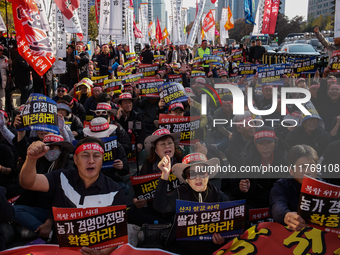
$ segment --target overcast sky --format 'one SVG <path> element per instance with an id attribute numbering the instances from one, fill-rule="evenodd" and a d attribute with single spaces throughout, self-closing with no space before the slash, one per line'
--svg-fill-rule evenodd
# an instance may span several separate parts
<path id="1" fill-rule="evenodd" d="M 303 16 L 306 20 L 307 16 L 308 0 L 286 0 L 285 15 L 289 17 L 290 19 L 296 16 L 296 15 Z M 183 3 L 183 7 L 190 7 L 188 6 L 195 7 L 196 5 L 196 0 L 184 0 Z M 167 8 L 165 9 L 170 10 L 170 1 L 165 0 Z M 244 1 L 242 0 L 237 0 L 240 1 Z M 211 0 L 207 0 L 205 1 L 209 1 Z"/>

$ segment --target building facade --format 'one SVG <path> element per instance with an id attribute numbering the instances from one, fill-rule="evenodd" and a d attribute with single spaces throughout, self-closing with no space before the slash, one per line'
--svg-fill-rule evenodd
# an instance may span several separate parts
<path id="1" fill-rule="evenodd" d="M 331 15 L 332 11 L 333 11 L 332 8 L 334 5 L 332 0 L 309 0 L 308 3 L 308 15 L 307 20 L 309 21 L 314 19 L 320 16 L 320 15 L 327 16 Z"/>

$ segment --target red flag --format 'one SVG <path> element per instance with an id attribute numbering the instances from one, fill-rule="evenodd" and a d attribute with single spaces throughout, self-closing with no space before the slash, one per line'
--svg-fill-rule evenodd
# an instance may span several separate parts
<path id="1" fill-rule="evenodd" d="M 163 36 L 162 37 L 162 32 L 160 24 L 158 17 L 157 16 L 157 21 L 156 34 L 156 38 L 158 41 L 158 43 L 161 43 Z"/>
<path id="2" fill-rule="evenodd" d="M 70 0 L 72 6 L 76 9 L 80 6 L 80 0 Z"/>
<path id="3" fill-rule="evenodd" d="M 206 32 L 207 32 L 214 26 L 215 22 L 212 11 L 211 9 L 207 14 L 205 18 L 204 19 L 202 29 Z"/>
<path id="4" fill-rule="evenodd" d="M 276 25 L 277 21 L 278 14 L 279 12 L 280 0 L 272 0 L 272 5 L 270 17 L 270 26 L 268 34 L 274 34 L 275 32 Z"/>
<path id="5" fill-rule="evenodd" d="M 264 16 L 263 16 L 262 33 L 264 34 L 268 34 L 269 32 L 270 24 L 270 20 L 272 5 L 272 0 L 265 0 Z"/>
<path id="6" fill-rule="evenodd" d="M 38 8 L 36 4 L 35 0 L 7 0 L 13 4 L 21 5 L 28 8 L 32 10 L 38 10 Z"/>
<path id="7" fill-rule="evenodd" d="M 166 38 L 167 42 L 167 45 L 170 45 L 171 43 L 170 39 L 168 38 Z"/>
<path id="8" fill-rule="evenodd" d="M 99 20 L 100 8 L 100 0 L 95 0 L 95 11 L 97 24 L 99 24 Z"/>
<path id="9" fill-rule="evenodd" d="M 17 45 L 19 54 L 23 57 L 34 70 L 41 76 L 46 73 L 48 69 L 52 66 L 55 61 L 55 59 L 49 39 L 43 28 L 39 11 L 37 10 L 28 8 L 26 5 L 22 5 L 12 4 L 13 16 L 16 32 L 17 30 Z"/>
<path id="10" fill-rule="evenodd" d="M 216 0 L 211 0 L 211 3 L 214 4 L 216 3 Z"/>
<path id="11" fill-rule="evenodd" d="M 58 7 L 62 13 L 68 20 L 72 18 L 73 16 L 73 11 L 77 9 L 78 8 L 72 5 L 73 1 L 76 5 L 77 4 L 77 0 L 70 0 L 72 1 L 64 0 L 55 0 L 55 2 Z M 78 1 L 78 7 L 79 5 L 79 0 Z"/>
<path id="12" fill-rule="evenodd" d="M 133 24 L 134 30 L 134 36 L 137 38 L 143 38 L 144 37 L 142 33 L 138 28 L 134 20 Z"/>

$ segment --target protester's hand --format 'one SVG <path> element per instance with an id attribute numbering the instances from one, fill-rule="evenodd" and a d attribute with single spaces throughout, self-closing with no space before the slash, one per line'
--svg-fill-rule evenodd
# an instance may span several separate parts
<path id="1" fill-rule="evenodd" d="M 247 180 L 241 180 L 239 184 L 239 188 L 241 192 L 246 193 L 248 192 L 250 187 L 250 183 L 249 179 L 245 179 Z"/>
<path id="2" fill-rule="evenodd" d="M 330 68 L 328 67 L 327 67 L 324 69 L 323 78 L 327 78 L 330 72 Z"/>
<path id="3" fill-rule="evenodd" d="M 228 137 L 230 141 L 230 139 L 231 139 L 233 134 L 231 132 Z"/>
<path id="4" fill-rule="evenodd" d="M 320 76 L 320 74 L 318 70 L 315 72 L 314 78 L 319 78 Z"/>
<path id="5" fill-rule="evenodd" d="M 162 109 L 164 108 L 166 104 L 165 103 L 164 99 L 160 99 L 159 103 L 158 104 L 159 108 Z"/>
<path id="6" fill-rule="evenodd" d="M 19 127 L 22 123 L 22 119 L 20 115 L 17 115 L 15 118 L 14 123 L 13 124 L 15 128 L 19 128 Z"/>
<path id="7" fill-rule="evenodd" d="M 194 100 L 190 97 L 188 97 L 188 103 L 190 107 L 194 107 Z"/>
<path id="8" fill-rule="evenodd" d="M 27 152 L 27 156 L 29 159 L 36 160 L 45 155 L 48 150 L 49 152 L 49 147 L 44 144 L 43 142 L 39 141 L 35 141 L 28 147 Z"/>
<path id="9" fill-rule="evenodd" d="M 317 25 L 314 29 L 315 34 L 316 33 L 319 33 L 319 27 Z"/>
<path id="10" fill-rule="evenodd" d="M 143 144 L 139 143 L 137 145 L 137 152 L 140 153 L 143 149 Z"/>
<path id="11" fill-rule="evenodd" d="M 63 60 L 63 58 L 61 57 L 59 57 L 58 60 Z"/>
<path id="12" fill-rule="evenodd" d="M 209 70 L 212 71 L 213 67 L 213 63 L 210 63 L 209 66 Z"/>
<path id="13" fill-rule="evenodd" d="M 8 64 L 11 65 L 12 64 L 12 60 L 10 59 L 8 59 Z"/>
<path id="14" fill-rule="evenodd" d="M 2 113 L 0 113 L 0 127 L 4 127 L 5 125 L 5 119 Z"/>
<path id="15" fill-rule="evenodd" d="M 285 84 L 289 83 L 289 79 L 287 75 L 285 73 L 282 77 L 284 78 L 284 82 Z"/>
<path id="16" fill-rule="evenodd" d="M 253 82 L 256 82 L 258 79 L 258 73 L 256 73 L 253 77 Z"/>
<path id="17" fill-rule="evenodd" d="M 98 250 L 86 247 L 83 247 L 79 250 L 82 255 L 109 255 L 113 250 L 113 248 L 109 248 L 101 250 Z"/>
<path id="18" fill-rule="evenodd" d="M 75 58 L 76 60 L 80 60 L 82 58 L 80 56 L 76 55 Z"/>
<path id="19" fill-rule="evenodd" d="M 181 74 L 186 73 L 186 67 L 185 63 L 182 63 L 181 65 L 180 72 L 183 73 Z"/>
<path id="20" fill-rule="evenodd" d="M 207 155 L 207 150 L 206 146 L 201 144 L 199 141 L 197 144 L 196 142 L 194 149 L 195 147 L 195 152 L 205 154 L 203 155 Z"/>
<path id="21" fill-rule="evenodd" d="M 116 116 L 118 120 L 122 117 L 123 113 L 123 109 L 120 107 L 117 112 L 117 116 Z"/>
<path id="22" fill-rule="evenodd" d="M 293 78 L 294 78 L 295 74 L 293 70 L 290 74 L 290 77 Z"/>
<path id="23" fill-rule="evenodd" d="M 3 166 L 0 165 L 0 173 L 4 175 L 9 175 L 11 172 L 11 168 L 7 168 Z"/>
<path id="24" fill-rule="evenodd" d="M 340 124 L 340 115 L 336 117 L 337 123 L 338 124 Z"/>
<path id="25" fill-rule="evenodd" d="M 76 67 L 78 64 L 78 62 L 76 61 L 74 63 Z"/>
<path id="26" fill-rule="evenodd" d="M 72 133 L 74 137 L 78 136 L 78 133 L 76 131 L 72 131 Z"/>
<path id="27" fill-rule="evenodd" d="M 164 180 L 168 180 L 171 169 L 171 160 L 169 156 L 167 155 L 162 158 L 162 160 L 158 163 L 158 167 L 162 172 L 162 176 L 160 177 Z"/>
<path id="28" fill-rule="evenodd" d="M 147 201 L 144 199 L 139 200 L 136 198 L 134 198 L 133 201 L 133 203 L 136 207 L 137 208 L 139 209 L 144 207 L 146 205 Z"/>
<path id="29" fill-rule="evenodd" d="M 111 65 L 110 67 L 109 65 L 108 70 L 110 70 L 111 72 L 112 68 Z"/>
<path id="30" fill-rule="evenodd" d="M 50 233 L 52 228 L 50 224 L 47 224 L 45 221 L 45 223 L 39 226 L 35 231 L 35 233 L 38 233 L 39 231 L 39 235 L 41 238 L 48 239 Z"/>
<path id="31" fill-rule="evenodd" d="M 295 212 L 287 212 L 285 216 L 284 221 L 287 226 L 289 230 L 297 231 L 301 231 L 303 227 L 304 228 L 308 226 L 307 225 L 304 219 L 299 215 Z"/>
<path id="32" fill-rule="evenodd" d="M 65 121 L 64 123 L 64 118 L 59 112 L 58 115 L 58 125 L 59 129 L 63 129 L 64 127 Z"/>
<path id="33" fill-rule="evenodd" d="M 123 169 L 123 163 L 120 159 L 116 159 L 118 160 L 115 160 L 112 166 L 117 169 L 119 170 Z"/>
<path id="34" fill-rule="evenodd" d="M 219 233 L 215 233 L 211 236 L 213 237 L 213 242 L 218 245 L 220 245 L 224 243 L 225 241 L 225 240 Z"/>

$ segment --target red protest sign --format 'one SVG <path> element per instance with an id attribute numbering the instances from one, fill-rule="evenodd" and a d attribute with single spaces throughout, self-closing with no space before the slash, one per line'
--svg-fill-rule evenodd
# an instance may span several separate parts
<path id="1" fill-rule="evenodd" d="M 103 249 L 120 245 L 128 242 L 127 228 L 126 205 L 114 206 L 94 208 L 59 208 L 53 207 L 53 212 L 56 230 L 57 230 L 58 241 L 60 247 L 66 247 L 72 249 L 78 249 L 84 246 L 97 249 Z"/>

